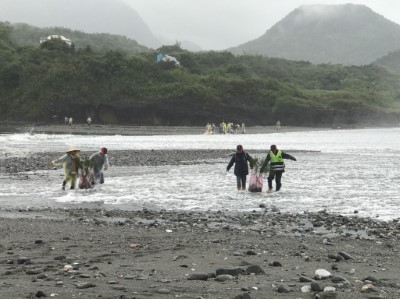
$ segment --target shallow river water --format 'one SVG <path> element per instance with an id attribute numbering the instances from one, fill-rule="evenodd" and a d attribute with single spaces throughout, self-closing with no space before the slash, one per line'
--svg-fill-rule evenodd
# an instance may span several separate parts
<path id="1" fill-rule="evenodd" d="M 258 208 L 261 203 L 269 207 L 273 206 L 284 212 L 316 211 L 324 209 L 330 212 L 349 215 L 357 211 L 358 215 L 391 219 L 400 217 L 400 128 L 382 129 L 339 130 L 243 135 L 116 136 L 96 136 L 29 134 L 0 134 L 0 156 L 23 156 L 31 153 L 56 151 L 62 152 L 72 144 L 83 150 L 96 150 L 101 144 L 109 147 L 112 166 L 112 150 L 147 149 L 234 149 L 237 144 L 243 144 L 246 151 L 267 149 L 273 143 L 297 158 L 297 162 L 287 160 L 282 190 L 273 194 L 242 192 L 236 191 L 233 169 L 228 174 L 225 170 L 230 158 L 224 159 L 217 158 L 209 163 L 176 166 L 136 167 L 111 167 L 105 172 L 106 183 L 93 190 L 60 191 L 60 184 L 63 178 L 61 169 L 45 171 L 27 172 L 15 177 L 0 173 L 0 207 L 33 207 L 77 205 L 135 209 L 150 208 L 161 209 L 250 211 Z"/>

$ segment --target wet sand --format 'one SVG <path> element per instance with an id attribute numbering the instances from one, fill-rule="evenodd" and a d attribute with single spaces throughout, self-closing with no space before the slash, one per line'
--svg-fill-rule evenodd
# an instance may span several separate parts
<path id="1" fill-rule="evenodd" d="M 268 204 L 267 200 L 256 207 L 257 211 L 242 213 L 221 211 L 217 212 L 181 212 L 169 207 L 165 210 L 141 210 L 137 211 L 107 210 L 95 205 L 67 207 L 63 209 L 0 209 L 0 229 L 1 233 L 0 250 L 0 298 L 39 298 L 44 296 L 62 298 L 266 298 L 400 298 L 400 262 L 399 258 L 400 232 L 399 219 L 387 222 L 361 217 L 354 210 L 354 217 L 345 217 L 324 212 L 314 213 L 285 214 Z M 229 155 L 230 151 L 112 151 L 113 165 L 180 165 L 186 163 L 207 163 L 213 159 Z M 48 153 L 24 158 L 5 158 L 0 169 L 1 174 L 19 176 L 19 171 L 49 169 L 48 161 L 60 153 Z M 328 271 L 325 278 L 316 279 L 316 274 L 323 274 Z M 334 287 L 329 291 L 325 287 Z"/>

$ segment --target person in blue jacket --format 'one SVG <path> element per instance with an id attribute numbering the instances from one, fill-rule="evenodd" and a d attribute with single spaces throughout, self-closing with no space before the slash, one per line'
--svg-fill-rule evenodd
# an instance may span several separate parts
<path id="1" fill-rule="evenodd" d="M 252 158 L 249 154 L 245 152 L 242 145 L 238 145 L 237 148 L 236 152 L 232 157 L 232 158 L 229 163 L 226 170 L 229 171 L 231 167 L 235 164 L 234 173 L 237 178 L 237 189 L 240 190 L 245 190 L 246 188 L 246 178 L 249 173 L 249 167 L 248 162 L 250 162 L 251 164 Z"/>

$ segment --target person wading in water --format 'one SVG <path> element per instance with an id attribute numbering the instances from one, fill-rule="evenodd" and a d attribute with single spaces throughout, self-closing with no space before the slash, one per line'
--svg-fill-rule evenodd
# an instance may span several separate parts
<path id="1" fill-rule="evenodd" d="M 267 166 L 270 161 L 270 169 L 268 179 L 268 186 L 269 188 L 267 192 L 272 192 L 272 182 L 275 178 L 276 184 L 276 191 L 280 190 L 282 185 L 281 180 L 283 172 L 285 172 L 285 168 L 284 159 L 289 159 L 295 161 L 297 160 L 294 157 L 277 149 L 277 145 L 271 145 L 270 150 L 260 170 L 261 174 Z"/>

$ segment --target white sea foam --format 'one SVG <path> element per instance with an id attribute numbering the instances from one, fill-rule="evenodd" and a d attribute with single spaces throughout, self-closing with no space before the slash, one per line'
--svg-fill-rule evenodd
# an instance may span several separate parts
<path id="1" fill-rule="evenodd" d="M 305 150 L 292 153 L 298 161 L 287 161 L 287 170 L 283 176 L 283 186 L 280 192 L 270 194 L 262 193 L 236 192 L 235 179 L 232 169 L 228 175 L 225 171 L 228 160 L 216 159 L 214 164 L 205 164 L 174 166 L 141 167 L 110 167 L 106 173 L 106 183 L 91 190 L 60 191 L 60 186 L 63 178 L 61 169 L 56 170 L 19 173 L 17 177 L 1 174 L 0 203 L 1 207 L 57 206 L 89 204 L 94 205 L 109 205 L 120 208 L 131 209 L 151 208 L 162 209 L 250 211 L 257 208 L 261 203 L 289 212 L 314 211 L 325 209 L 332 212 L 350 215 L 356 210 L 360 216 L 378 216 L 382 219 L 399 218 L 400 212 L 399 200 L 400 166 L 400 129 L 369 129 L 358 130 L 302 132 L 275 134 L 208 136 L 201 135 L 177 136 L 91 136 L 28 134 L 0 135 L 0 147 L 12 149 L 13 153 L 26 154 L 34 152 L 63 151 L 71 144 L 78 146 L 83 150 L 94 150 L 100 145 L 106 145 L 110 150 L 110 159 L 112 165 L 112 149 L 216 149 L 225 148 L 234 149 L 237 143 L 242 143 L 251 154 L 251 149 L 266 149 L 272 142 L 288 150 Z"/>
<path id="2" fill-rule="evenodd" d="M 19 134 L 0 134 L 0 152 L 6 153 L 10 155 L 18 155 L 38 152 L 57 151 L 62 152 L 70 146 L 77 146 L 82 150 L 92 150 L 104 145 L 111 150 L 123 150 L 136 149 L 140 150 L 159 149 L 234 149 L 237 144 L 243 144 L 246 149 L 266 149 L 269 145 L 274 143 L 285 149 L 308 150 L 339 153 L 340 152 L 362 152 L 367 155 L 367 151 L 381 150 L 383 154 L 396 152 L 400 147 L 400 128 L 388 129 L 340 130 L 275 133 L 269 134 L 203 135 L 133 136 L 124 136 L 118 135 L 108 136 L 32 134 L 27 133 Z"/>

